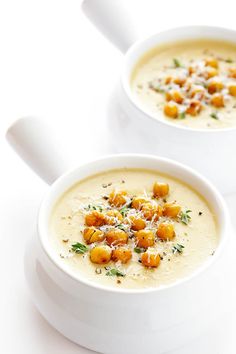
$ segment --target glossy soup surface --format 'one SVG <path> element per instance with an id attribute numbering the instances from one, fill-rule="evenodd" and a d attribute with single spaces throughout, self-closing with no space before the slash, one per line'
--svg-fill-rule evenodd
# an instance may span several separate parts
<path id="1" fill-rule="evenodd" d="M 121 169 L 119 170 L 112 170 L 90 177 L 79 182 L 66 192 L 58 201 L 53 210 L 49 226 L 50 240 L 56 255 L 65 268 L 71 271 L 76 277 L 88 279 L 96 283 L 110 287 L 127 288 L 139 288 L 158 287 L 170 284 L 190 274 L 210 258 L 214 253 L 218 243 L 218 232 L 215 218 L 206 201 L 195 191 L 178 180 L 155 171 L 138 169 Z M 91 261 L 91 255 L 96 247 L 105 248 L 108 259 L 104 258 L 105 263 L 95 263 Z M 122 238 L 122 244 L 111 241 L 114 230 L 119 230 L 114 234 L 122 237 L 126 235 L 127 239 Z M 153 187 L 155 182 L 163 189 L 163 196 L 155 195 Z M 99 235 L 103 238 L 95 243 L 88 232 L 85 236 L 85 230 L 93 230 L 91 235 Z M 134 219 L 140 219 L 136 226 L 144 229 L 144 234 L 134 230 Z M 102 224 L 98 226 L 85 225 L 94 221 Z M 108 217 L 115 211 L 116 217 Z M 101 217 L 96 219 L 90 217 L 95 215 Z M 169 190 L 167 194 L 166 187 L 168 183 Z M 95 249 L 93 256 L 98 256 Z M 179 215 L 170 214 L 177 211 Z M 141 198 L 140 204 L 135 203 Z M 164 233 L 169 230 L 169 234 Z M 97 233 L 93 234 L 95 229 Z"/>
<path id="2" fill-rule="evenodd" d="M 215 129 L 236 127 L 236 44 L 228 42 L 209 40 L 193 40 L 174 43 L 157 47 L 146 53 L 138 62 L 133 71 L 131 78 L 131 87 L 135 100 L 141 107 L 144 111 L 158 119 L 182 126 L 199 129 Z"/>

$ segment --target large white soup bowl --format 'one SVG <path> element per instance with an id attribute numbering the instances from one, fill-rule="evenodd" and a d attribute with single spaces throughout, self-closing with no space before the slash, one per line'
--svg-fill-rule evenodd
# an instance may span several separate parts
<path id="1" fill-rule="evenodd" d="M 224 201 L 219 193 L 211 183 L 192 169 L 168 159 L 149 155 L 134 154 L 114 155 L 101 158 L 78 167 L 62 175 L 52 144 L 48 141 L 46 136 L 40 134 L 41 129 L 32 118 L 18 120 L 8 131 L 7 137 L 12 146 L 29 165 L 47 182 L 52 184 L 40 207 L 36 232 L 26 251 L 25 258 L 25 272 L 34 301 L 39 310 L 49 323 L 64 335 L 73 341 L 98 352 L 112 354 L 164 353 L 186 343 L 206 330 L 214 323 L 218 321 L 222 313 L 226 310 L 229 291 L 229 287 L 227 274 L 230 260 L 228 256 L 227 246 L 231 229 L 229 215 Z M 111 288 L 90 281 L 80 274 L 76 277 L 69 271 L 57 257 L 50 240 L 48 224 L 53 207 L 62 194 L 73 185 L 86 177 L 100 172 L 124 167 L 150 169 L 165 173 L 186 183 L 202 195 L 207 201 L 216 217 L 219 233 L 219 244 L 214 254 L 192 274 L 170 285 L 159 288 L 131 289 Z"/>
<path id="2" fill-rule="evenodd" d="M 176 28 L 155 34 L 142 40 L 138 40 L 131 20 L 127 20 L 127 14 L 123 13 L 120 6 L 116 8 L 113 2 L 106 0 L 84 0 L 83 5 L 84 12 L 102 33 L 107 37 L 125 54 L 123 67 L 121 71 L 121 78 L 114 89 L 108 104 L 107 115 L 113 142 L 118 152 L 137 152 L 157 154 L 179 161 L 196 169 L 207 177 L 225 194 L 236 191 L 236 153 L 236 127 L 220 129 L 194 129 L 170 123 L 169 120 L 159 119 L 150 115 L 133 95 L 130 83 L 132 72 L 139 59 L 151 49 L 163 44 L 172 46 L 174 42 L 195 39 L 209 39 L 225 41 L 236 43 L 236 31 L 218 27 L 195 26 Z"/>

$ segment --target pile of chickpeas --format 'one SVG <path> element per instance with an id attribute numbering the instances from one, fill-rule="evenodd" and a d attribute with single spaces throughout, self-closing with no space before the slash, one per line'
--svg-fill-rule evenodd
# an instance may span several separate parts
<path id="1" fill-rule="evenodd" d="M 191 64 L 185 68 L 176 68 L 176 70 L 181 70 L 179 76 L 168 76 L 164 78 L 164 80 L 161 92 L 165 94 L 164 114 L 171 118 L 184 118 L 186 114 L 193 116 L 198 116 L 205 106 L 209 105 L 217 109 L 221 108 L 225 106 L 227 97 L 236 97 L 236 84 L 234 80 L 236 79 L 236 67 L 230 67 L 226 70 L 220 70 L 220 66 L 219 61 L 215 58 L 209 58 L 201 62 L 191 62 Z M 160 93 L 160 88 L 151 83 L 150 88 Z"/>
<path id="2" fill-rule="evenodd" d="M 92 246 L 90 250 L 90 258 L 92 263 L 99 264 L 106 264 L 111 261 L 126 264 L 131 260 L 133 253 L 138 248 L 141 257 L 139 261 L 146 267 L 156 267 L 160 264 L 161 258 L 155 247 L 158 243 L 173 240 L 175 235 L 173 220 L 178 218 L 182 208 L 175 202 L 167 203 L 165 198 L 169 193 L 169 184 L 156 182 L 153 186 L 152 197 L 139 197 L 129 196 L 125 190 L 119 191 L 113 190 L 107 198 L 108 207 L 101 210 L 96 210 L 88 211 L 85 215 L 85 227 L 83 231 L 83 236 L 84 240 L 87 244 Z"/>

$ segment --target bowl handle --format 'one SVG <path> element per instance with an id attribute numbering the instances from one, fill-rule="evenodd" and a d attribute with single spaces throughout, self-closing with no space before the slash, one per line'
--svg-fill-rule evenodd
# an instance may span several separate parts
<path id="1" fill-rule="evenodd" d="M 59 152 L 55 142 L 52 138 L 54 133 L 50 133 L 49 128 L 38 119 L 30 117 L 25 117 L 16 121 L 11 125 L 6 134 L 6 138 L 9 143 L 18 154 L 46 183 L 50 184 L 52 183 L 67 170 L 67 168 Z"/>
<path id="2" fill-rule="evenodd" d="M 124 8 L 122 8 L 122 3 L 118 0 L 84 0 L 82 4 L 82 9 L 86 15 L 102 34 L 124 53 L 125 53 L 132 44 L 136 42 L 137 38 L 132 21 L 128 17 L 126 12 Z"/>

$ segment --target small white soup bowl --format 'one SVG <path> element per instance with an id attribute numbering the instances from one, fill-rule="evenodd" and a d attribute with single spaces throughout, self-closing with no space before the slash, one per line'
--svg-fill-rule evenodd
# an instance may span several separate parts
<path id="1" fill-rule="evenodd" d="M 173 124 L 166 120 L 154 118 L 145 110 L 131 92 L 130 80 L 133 69 L 138 60 L 149 50 L 163 44 L 171 45 L 178 41 L 196 39 L 211 39 L 228 41 L 236 43 L 236 31 L 217 27 L 196 26 L 176 28 L 153 35 L 143 40 L 137 41 L 132 24 L 120 7 L 116 8 L 111 0 L 84 0 L 83 9 L 85 13 L 95 25 L 125 54 L 124 64 L 120 80 L 112 94 L 108 106 L 108 120 L 115 147 L 119 152 L 139 152 L 152 153 L 171 158 L 193 167 L 205 175 L 225 194 L 236 191 L 236 153 L 236 127 L 221 129 L 194 129 Z"/>
<path id="2" fill-rule="evenodd" d="M 64 335 L 73 341 L 98 352 L 110 354 L 137 354 L 141 353 L 160 354 L 181 346 L 208 329 L 212 324 L 217 322 L 228 305 L 230 291 L 228 277 L 230 259 L 227 247 L 231 230 L 229 215 L 224 200 L 212 184 L 192 169 L 168 159 L 147 155 L 130 154 L 107 156 L 88 163 L 62 175 L 52 144 L 42 132 L 40 125 L 33 119 L 25 118 L 14 123 L 7 133 L 8 140 L 21 157 L 48 183 L 53 183 L 40 207 L 36 234 L 27 248 L 25 256 L 25 272 L 36 306 L 49 323 Z M 90 281 L 80 274 L 76 277 L 66 269 L 58 258 L 49 240 L 48 224 L 53 207 L 62 194 L 81 179 L 100 172 L 125 167 L 151 169 L 165 173 L 186 183 L 204 196 L 216 217 L 219 231 L 219 244 L 214 254 L 192 274 L 170 285 L 159 288 L 131 289 L 111 288 Z"/>

